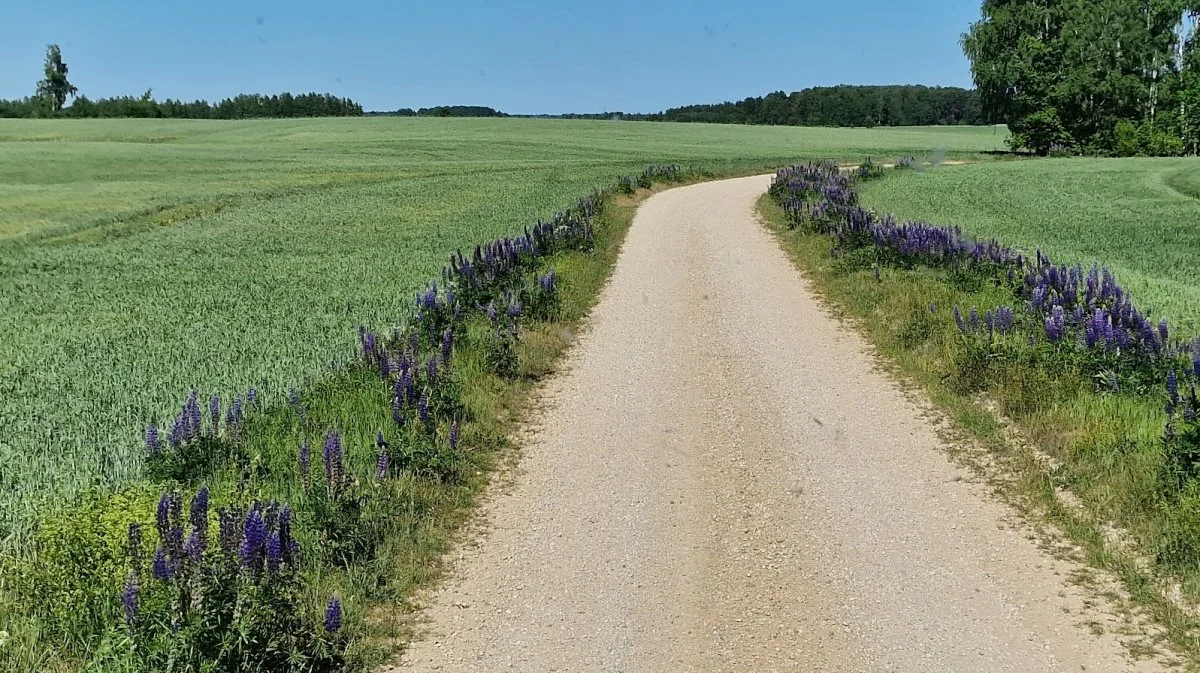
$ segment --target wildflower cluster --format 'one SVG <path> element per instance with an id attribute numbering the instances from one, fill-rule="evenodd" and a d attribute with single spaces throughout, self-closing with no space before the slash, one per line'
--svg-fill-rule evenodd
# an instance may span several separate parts
<path id="1" fill-rule="evenodd" d="M 300 547 L 293 534 L 292 509 L 274 502 L 252 501 L 245 510 L 232 506 L 215 511 L 217 529 L 214 541 L 210 526 L 213 514 L 208 486 L 201 486 L 191 499 L 185 522 L 181 492 L 164 491 L 157 508 L 154 532 L 157 542 L 152 553 L 147 554 L 147 537 L 139 523 L 129 525 L 127 542 L 128 576 L 121 598 L 123 619 L 136 658 L 144 670 L 204 670 L 215 664 L 215 670 L 286 670 L 290 659 L 300 654 L 314 663 L 314 670 L 337 670 L 342 664 L 340 635 L 303 623 L 297 569 Z"/>

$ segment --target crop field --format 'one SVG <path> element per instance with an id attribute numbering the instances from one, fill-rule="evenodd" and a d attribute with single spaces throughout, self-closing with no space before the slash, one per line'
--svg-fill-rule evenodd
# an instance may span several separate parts
<path id="1" fill-rule="evenodd" d="M 6 120 L 0 121 L 0 348 L 0 538 L 10 538 L 43 498 L 75 492 L 88 485 L 121 483 L 137 475 L 143 458 L 138 439 L 148 421 L 162 420 L 190 388 L 229 395 L 255 386 L 264 400 L 282 400 L 289 387 L 349 356 L 358 324 L 386 325 L 409 306 L 419 285 L 435 275 L 454 248 L 519 230 L 596 186 L 657 161 L 724 172 L 772 167 L 806 157 L 855 157 L 935 150 L 963 155 L 1002 146 L 1004 131 L 991 128 L 811 129 L 535 120 L 436 120 L 356 119 L 234 122 L 122 120 L 70 121 Z"/>
<path id="2" fill-rule="evenodd" d="M 1200 332 L 1200 278 L 1196 266 L 1196 254 L 1200 247 L 1200 164 L 1194 159 L 1056 159 L 947 166 L 928 172 L 911 171 L 887 180 L 866 183 L 862 190 L 865 205 L 900 217 L 961 226 L 966 232 L 979 237 L 994 237 L 1031 253 L 1040 248 L 1056 260 L 1107 265 L 1136 298 L 1156 315 L 1164 316 L 1196 333 Z"/>

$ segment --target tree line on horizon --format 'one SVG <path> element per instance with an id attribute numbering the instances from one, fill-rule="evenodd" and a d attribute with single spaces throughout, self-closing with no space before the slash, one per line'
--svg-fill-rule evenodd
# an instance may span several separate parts
<path id="1" fill-rule="evenodd" d="M 985 124 L 989 120 L 982 114 L 977 91 L 953 87 L 932 87 L 920 85 L 840 85 L 831 87 L 813 87 L 789 94 L 779 91 L 760 97 L 750 97 L 736 102 L 690 105 L 653 113 L 604 112 L 531 115 L 509 115 L 489 107 L 475 106 L 444 106 L 415 110 L 405 108 L 392 112 L 369 112 L 374 116 L 523 117 L 574 119 L 721 123 L 734 124 L 870 127 L 879 126 Z"/>
<path id="2" fill-rule="evenodd" d="M 828 87 L 813 87 L 790 93 L 777 91 L 762 97 L 750 97 L 740 101 L 706 105 L 692 105 L 669 109 L 659 113 L 629 117 L 651 121 L 698 122 L 773 125 L 862 127 L 891 126 L 981 124 L 990 123 L 981 108 L 978 92 L 957 87 L 943 87 L 916 85 L 840 85 Z"/>
<path id="3" fill-rule="evenodd" d="M 969 60 L 984 112 L 1006 122 L 1012 133 L 1011 146 L 1041 154 L 1162 155 L 1195 154 L 1200 146 L 1200 51 L 1197 47 L 1196 21 L 1200 11 L 1199 0 L 982 0 L 981 17 L 962 37 L 962 47 Z"/>
<path id="4" fill-rule="evenodd" d="M 153 118 L 232 119 L 286 117 L 363 116 L 363 107 L 351 99 L 321 93 L 242 94 L 216 102 L 198 100 L 190 102 L 168 99 L 160 101 L 154 99 L 149 89 L 140 96 L 127 96 L 93 99 L 78 94 L 78 89 L 68 79 L 69 70 L 57 45 L 48 45 L 46 54 L 43 79 L 37 83 L 35 96 L 15 100 L 0 100 L 0 118 Z M 68 99 L 74 97 L 73 101 L 67 106 Z"/>

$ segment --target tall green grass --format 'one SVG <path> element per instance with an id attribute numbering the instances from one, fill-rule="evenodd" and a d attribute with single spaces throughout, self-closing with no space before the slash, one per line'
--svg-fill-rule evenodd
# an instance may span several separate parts
<path id="1" fill-rule="evenodd" d="M 1200 165 L 1193 159 L 1130 158 L 1126 159 L 1055 159 L 1031 161 L 991 162 L 907 172 L 886 180 L 864 184 L 861 190 L 864 205 L 905 218 L 922 219 L 938 224 L 954 224 L 979 237 L 993 237 L 1031 252 L 1038 247 L 1056 260 L 1108 265 L 1143 306 L 1179 325 L 1188 325 L 1193 332 L 1200 332 L 1200 275 L 1196 271 L 1196 255 L 1200 245 Z"/>

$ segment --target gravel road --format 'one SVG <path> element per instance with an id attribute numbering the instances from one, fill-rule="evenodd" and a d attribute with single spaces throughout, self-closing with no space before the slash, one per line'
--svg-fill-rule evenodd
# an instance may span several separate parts
<path id="1" fill-rule="evenodd" d="M 1123 625 L 1067 580 L 1073 567 L 1042 552 L 1010 511 L 951 461 L 923 412 L 877 367 L 862 340 L 826 312 L 752 212 L 770 178 L 759 176 L 672 189 L 648 199 L 639 210 L 612 278 L 562 372 L 547 384 L 516 474 L 490 498 L 443 587 L 429 596 L 427 634 L 409 650 L 396 671 L 550 672 L 853 671 L 951 672 L 1153 671 L 1153 663 L 1131 661 L 1115 632 Z"/>

